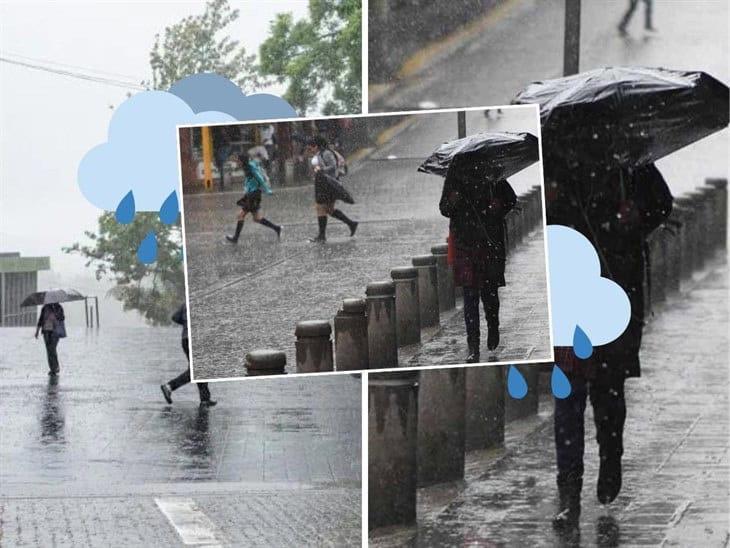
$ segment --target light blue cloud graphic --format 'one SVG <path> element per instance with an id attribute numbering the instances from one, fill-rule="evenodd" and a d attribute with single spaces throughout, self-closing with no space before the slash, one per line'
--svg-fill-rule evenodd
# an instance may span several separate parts
<path id="1" fill-rule="evenodd" d="M 82 193 L 93 204 L 101 209 L 115 210 L 123 198 L 131 191 L 134 197 L 135 211 L 158 211 L 166 199 L 178 189 L 179 175 L 176 126 L 180 124 L 201 124 L 233 121 L 234 117 L 225 113 L 212 111 L 196 113 L 181 99 L 175 95 L 164 91 L 146 91 L 134 95 L 122 103 L 115 112 L 109 125 L 107 141 L 89 150 L 81 161 L 78 170 L 78 183 Z"/>
<path id="2" fill-rule="evenodd" d="M 629 299 L 623 289 L 616 282 L 600 276 L 600 264 L 598 256 L 590 241 L 577 231 L 563 225 L 548 225 L 549 266 L 552 312 L 553 342 L 555 346 L 574 346 L 576 333 L 580 339 L 583 332 L 594 346 L 606 344 L 620 336 L 627 327 L 631 312 Z M 576 347 L 576 354 L 581 357 L 578 349 Z"/>
<path id="3" fill-rule="evenodd" d="M 288 102 L 275 95 L 264 93 L 245 95 L 237 85 L 226 78 L 214 73 L 201 73 L 186 77 L 173 84 L 169 92 L 183 99 L 196 113 L 207 111 L 217 111 L 226 113 L 238 120 L 255 120 L 297 117 L 297 113 Z"/>

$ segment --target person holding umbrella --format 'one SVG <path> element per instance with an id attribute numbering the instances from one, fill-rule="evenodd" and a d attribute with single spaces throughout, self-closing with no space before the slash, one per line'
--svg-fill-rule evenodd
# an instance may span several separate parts
<path id="1" fill-rule="evenodd" d="M 181 339 L 182 347 L 188 361 L 188 368 L 182 373 L 167 383 L 160 386 L 164 397 L 168 404 L 172 404 L 172 392 L 185 385 L 191 382 L 191 375 L 189 361 L 189 345 L 187 319 L 187 309 L 184 302 L 179 309 L 172 315 L 172 321 L 182 326 Z M 218 403 L 211 399 L 211 395 L 207 383 L 195 383 L 199 392 L 201 406 L 210 407 L 214 406 Z"/>
<path id="2" fill-rule="evenodd" d="M 355 203 L 350 195 L 338 181 L 338 162 L 336 153 L 329 148 L 327 140 L 320 135 L 316 135 L 308 144 L 312 150 L 312 165 L 314 172 L 315 200 L 319 231 L 317 236 L 309 240 L 315 243 L 324 243 L 326 239 L 327 218 L 329 214 L 347 225 L 350 230 L 350 237 L 354 236 L 359 223 L 349 218 L 341 210 L 334 208 L 338 199 L 351 203 Z"/>
<path id="3" fill-rule="evenodd" d="M 66 338 L 65 323 L 65 314 L 62 306 L 57 302 L 44 304 L 41 310 L 37 324 L 34 338 L 38 339 L 39 332 L 42 332 L 43 340 L 45 345 L 50 376 L 57 376 L 60 371 L 60 368 L 57 351 L 57 346 L 60 338 Z"/>

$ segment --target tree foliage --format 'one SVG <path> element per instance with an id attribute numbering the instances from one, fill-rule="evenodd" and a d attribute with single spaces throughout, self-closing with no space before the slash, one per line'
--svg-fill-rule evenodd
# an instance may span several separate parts
<path id="1" fill-rule="evenodd" d="M 362 13 L 360 0 L 309 0 L 309 17 L 295 22 L 291 13 L 278 14 L 271 24 L 269 38 L 260 46 L 260 69 L 262 74 L 274 76 L 280 82 L 288 85 L 284 98 L 303 115 L 317 105 L 324 91 L 331 95 L 322 106 L 322 111 L 326 114 L 360 113 L 361 109 L 361 27 Z"/>
<path id="2" fill-rule="evenodd" d="M 230 8 L 227 0 L 209 0 L 203 14 L 190 16 L 164 29 L 163 38 L 157 33 L 150 57 L 152 73 L 151 88 L 167 90 L 174 82 L 190 75 L 203 72 L 214 72 L 234 82 L 245 92 L 255 91 L 264 85 L 265 81 L 259 74 L 255 61 L 255 54 L 247 54 L 245 48 L 228 36 L 217 38 L 231 24 L 239 18 L 239 10 Z"/>
<path id="3" fill-rule="evenodd" d="M 96 232 L 86 231 L 85 234 L 92 244 L 84 245 L 77 243 L 62 249 L 65 253 L 79 254 L 86 259 L 86 266 L 95 268 L 96 280 L 109 279 L 116 281 L 116 285 L 109 293 L 122 302 L 125 310 L 135 310 L 141 313 L 146 321 L 154 325 L 164 325 L 169 323 L 171 314 L 185 299 L 184 273 L 181 252 L 181 224 L 166 225 L 161 222 L 157 214 L 147 212 L 137 213 L 132 223 L 122 225 L 116 221 L 114 212 L 105 212 L 98 218 L 98 228 Z M 156 262 L 148 265 L 140 262 L 136 255 L 139 244 L 150 231 L 157 235 L 158 251 Z"/>

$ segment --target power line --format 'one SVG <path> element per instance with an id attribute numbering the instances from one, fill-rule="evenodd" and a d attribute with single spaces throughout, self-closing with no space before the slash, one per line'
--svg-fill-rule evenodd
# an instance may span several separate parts
<path id="1" fill-rule="evenodd" d="M 5 51 L 0 51 L 0 56 L 8 56 L 14 58 L 18 58 L 26 62 L 38 63 L 52 67 L 63 67 L 75 69 L 79 69 L 86 73 L 96 73 L 96 74 L 123 78 L 128 80 L 139 81 L 138 77 L 132 75 L 94 69 L 82 66 L 59 62 L 46 59 L 32 57 L 4 50 Z"/>

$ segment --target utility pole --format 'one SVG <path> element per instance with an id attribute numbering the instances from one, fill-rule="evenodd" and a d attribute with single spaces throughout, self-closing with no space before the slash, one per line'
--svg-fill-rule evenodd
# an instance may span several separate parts
<path id="1" fill-rule="evenodd" d="M 564 54 L 564 60 L 563 75 L 566 76 L 579 73 L 580 34 L 581 0 L 565 0 L 565 17 Z"/>
<path id="2" fill-rule="evenodd" d="M 466 137 L 466 111 L 457 111 L 457 124 L 458 138 L 462 138 Z"/>
<path id="3" fill-rule="evenodd" d="M 213 184 L 212 171 L 212 156 L 213 152 L 211 131 L 210 127 L 205 126 L 201 128 L 204 175 L 204 185 L 206 189 L 211 189 Z"/>

